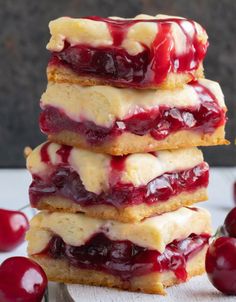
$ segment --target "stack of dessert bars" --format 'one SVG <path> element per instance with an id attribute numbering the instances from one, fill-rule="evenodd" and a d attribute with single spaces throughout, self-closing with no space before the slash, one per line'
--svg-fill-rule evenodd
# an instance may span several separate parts
<path id="1" fill-rule="evenodd" d="M 204 272 L 204 259 L 211 231 L 210 214 L 205 210 L 191 205 L 207 199 L 209 168 L 197 146 L 208 146 L 228 143 L 224 137 L 225 115 L 226 109 L 222 92 L 218 83 L 205 79 L 203 75 L 203 62 L 208 46 L 207 34 L 201 26 L 192 20 L 176 17 L 139 15 L 133 19 L 90 17 L 74 19 L 65 16 L 49 23 L 51 38 L 47 46 L 52 55 L 47 69 L 48 86 L 41 99 L 40 128 L 48 137 L 48 141 L 37 147 L 27 158 L 27 166 L 33 178 L 29 191 L 31 206 L 41 211 L 31 220 L 31 227 L 27 235 L 29 256 L 42 266 L 51 281 L 116 287 L 128 290 L 164 294 L 164 288 L 187 280 L 191 277 Z"/>

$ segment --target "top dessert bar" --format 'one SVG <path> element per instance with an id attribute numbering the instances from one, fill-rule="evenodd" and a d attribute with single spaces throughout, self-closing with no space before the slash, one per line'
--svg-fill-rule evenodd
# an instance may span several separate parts
<path id="1" fill-rule="evenodd" d="M 49 23 L 51 38 L 47 46 L 52 53 L 47 72 L 49 81 L 76 83 L 87 86 L 94 85 L 110 85 L 120 87 L 145 88 L 166 88 L 171 89 L 182 85 L 203 76 L 202 63 L 208 47 L 207 35 L 205 31 L 198 23 L 184 18 L 161 15 L 154 16 L 144 15 L 139 15 L 132 19 L 126 19 L 115 17 L 104 18 L 93 16 L 82 18 L 61 17 Z"/>

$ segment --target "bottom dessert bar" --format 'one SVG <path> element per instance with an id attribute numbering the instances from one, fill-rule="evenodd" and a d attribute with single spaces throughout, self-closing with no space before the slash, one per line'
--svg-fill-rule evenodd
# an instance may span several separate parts
<path id="1" fill-rule="evenodd" d="M 35 216 L 31 222 L 31 227 L 27 235 L 29 256 L 40 264 L 46 272 L 49 280 L 68 283 L 77 283 L 120 288 L 126 290 L 165 294 L 164 288 L 176 284 L 187 281 L 190 277 L 204 273 L 204 261 L 211 230 L 210 215 L 206 210 L 199 208 L 182 208 L 176 211 L 145 219 L 141 222 L 133 224 L 91 218 L 82 214 L 42 212 Z"/>

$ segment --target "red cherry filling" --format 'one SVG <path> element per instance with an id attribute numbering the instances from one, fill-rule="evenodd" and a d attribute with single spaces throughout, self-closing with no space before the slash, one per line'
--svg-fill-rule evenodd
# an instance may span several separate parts
<path id="1" fill-rule="evenodd" d="M 49 64 L 65 65 L 68 66 L 79 74 L 84 75 L 92 75 L 101 78 L 107 79 L 111 82 L 118 83 L 130 83 L 130 86 L 135 86 L 139 83 L 145 82 L 148 67 L 150 63 L 150 50 L 147 49 L 135 56 L 130 55 L 121 48 L 115 50 L 110 47 L 103 47 L 95 48 L 84 45 L 78 45 L 67 47 L 59 53 L 54 52 Z"/>
<path id="2" fill-rule="evenodd" d="M 0 302 L 41 302 L 45 291 L 47 286 L 47 278 L 44 272 L 40 266 L 36 263 L 29 259 L 24 257 L 13 257 L 6 260 L 1 264 L 0 269 Z"/>
<path id="3" fill-rule="evenodd" d="M 189 130 L 198 131 L 204 133 L 212 133 L 220 126 L 224 125 L 226 119 L 224 110 L 219 105 L 217 100 L 213 94 L 205 87 L 196 82 L 191 83 L 191 85 L 195 90 L 201 101 L 198 107 L 181 108 L 162 106 L 145 112 L 141 112 L 131 116 L 123 120 L 117 120 L 112 127 L 108 128 L 97 125 L 91 121 L 86 120 L 80 121 L 75 121 L 69 118 L 63 110 L 50 106 L 46 106 L 43 110 L 40 116 L 40 125 L 42 133 L 49 134 L 58 133 L 64 130 L 70 131 L 78 133 L 84 137 L 89 144 L 98 145 L 106 141 L 113 139 L 125 132 L 127 132 L 142 136 L 148 134 L 157 140 L 161 140 L 178 131 L 185 130 Z"/>
<path id="4" fill-rule="evenodd" d="M 187 261 L 203 248 L 208 243 L 209 235 L 205 234 L 198 235 L 194 234 L 191 235 L 187 238 L 179 241 L 175 240 L 166 246 L 164 253 L 162 254 L 155 250 L 151 250 L 136 245 L 129 241 L 112 241 L 102 233 L 97 233 L 82 246 L 72 246 L 67 244 L 58 236 L 54 236 L 49 243 L 47 247 L 41 254 L 45 254 L 56 259 L 66 259 L 71 265 L 86 269 L 89 269 L 103 271 L 115 275 L 117 275 L 123 279 L 128 279 L 133 277 L 147 274 L 153 272 L 173 271 L 181 281 L 185 281 L 187 277 L 186 266 Z"/>
<path id="5" fill-rule="evenodd" d="M 31 205 L 36 207 L 41 198 L 49 196 L 60 196 L 71 200 L 84 206 L 103 204 L 112 205 L 116 207 L 122 207 L 132 205 L 137 205 L 143 203 L 150 204 L 167 201 L 171 197 L 179 194 L 182 192 L 190 192 L 202 187 L 208 186 L 209 170 L 207 163 L 202 163 L 191 169 L 169 173 L 166 173 L 152 180 L 145 186 L 134 187 L 132 184 L 123 184 L 119 182 L 113 185 L 105 192 L 98 194 L 89 191 L 88 192 L 82 183 L 79 175 L 68 166 L 61 166 L 51 167 L 55 171 L 47 178 L 41 178 L 36 175 L 33 175 L 33 181 L 30 186 L 29 190 Z M 114 182 L 114 172 L 110 177 Z"/>
<path id="6" fill-rule="evenodd" d="M 230 237 L 235 237 L 236 239 L 236 207 L 234 208 L 230 211 L 226 217 L 224 222 L 224 226 L 227 232 Z"/>
<path id="7" fill-rule="evenodd" d="M 127 85 L 130 87 L 145 87 L 162 83 L 166 78 L 169 72 L 183 72 L 193 74 L 193 71 L 197 69 L 205 56 L 208 44 L 199 40 L 194 22 L 190 20 L 173 18 L 166 20 L 113 20 L 108 18 L 92 17 L 88 17 L 88 19 L 106 22 L 114 43 L 110 46 L 105 46 L 93 47 L 89 45 L 79 44 L 72 47 L 67 41 L 63 50 L 59 52 L 53 52 L 52 58 L 49 64 L 66 65 L 80 75 L 91 76 L 104 79 L 111 84 Z M 129 27 L 139 22 L 155 22 L 158 29 L 156 37 L 149 49 L 143 43 L 143 51 L 135 55 L 131 55 L 123 48 L 122 44 L 126 36 Z M 180 55 L 175 49 L 175 44 L 171 30 L 171 24 L 176 23 L 186 38 L 185 51 Z M 185 30 L 190 28 L 193 30 Z"/>
<path id="8" fill-rule="evenodd" d="M 227 237 L 220 237 L 215 240 L 210 246 L 207 252 L 206 257 L 206 269 L 208 277 L 211 282 L 217 289 L 223 293 L 230 295 L 236 295 L 236 239 Z"/>
<path id="9" fill-rule="evenodd" d="M 0 209 L 0 251 L 4 251 L 4 252 L 13 250 L 14 249 L 24 241 L 26 231 L 27 231 L 29 227 L 29 223 L 27 218 L 25 214 L 21 212 L 2 209 Z"/>

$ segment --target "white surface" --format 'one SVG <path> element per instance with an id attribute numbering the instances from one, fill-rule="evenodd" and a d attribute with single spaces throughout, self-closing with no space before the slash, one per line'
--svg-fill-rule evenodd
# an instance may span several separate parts
<path id="1" fill-rule="evenodd" d="M 196 277 L 192 279 L 188 282 L 168 289 L 166 296 L 162 296 L 139 293 L 134 293 L 122 291 L 114 289 L 103 288 L 87 286 L 75 285 L 70 285 L 67 287 L 70 294 L 73 298 L 75 302 L 85 302 L 89 301 L 94 302 L 185 302 L 227 302 L 236 302 L 236 297 L 231 297 L 225 296 L 217 291 L 213 287 L 208 280 L 206 275 L 204 276 Z"/>
<path id="2" fill-rule="evenodd" d="M 208 281 L 206 276 L 193 278 L 190 282 L 168 289 L 168 296 L 164 297 L 153 295 L 149 295 L 138 293 L 131 293 L 103 288 L 99 288 L 87 286 L 71 285 L 67 287 L 72 296 L 76 302 L 117 302 L 133 302 L 174 301 L 181 302 L 185 300 L 189 302 L 207 301 L 226 301 L 228 302 L 235 301 L 235 297 L 225 297 L 215 290 Z M 207 208 L 211 211 L 213 219 L 213 227 L 216 229 L 219 225 L 223 223 L 225 216 L 232 206 L 234 206 L 232 196 L 232 189 L 233 183 L 236 179 L 236 168 L 211 168 L 211 174 L 209 192 L 209 201 L 200 205 Z M 28 188 L 30 181 L 30 177 L 26 170 L 0 170 L 0 184 L 1 188 L 0 207 L 11 209 L 18 209 L 28 203 Z M 26 255 L 26 245 L 24 244 L 11 253 L 0 253 L 0 262 L 11 256 L 18 255 Z M 63 302 L 56 299 L 55 293 L 57 288 L 55 284 L 50 284 L 50 302 Z M 26 212 L 28 216 L 32 216 L 32 212 L 29 208 Z"/>

